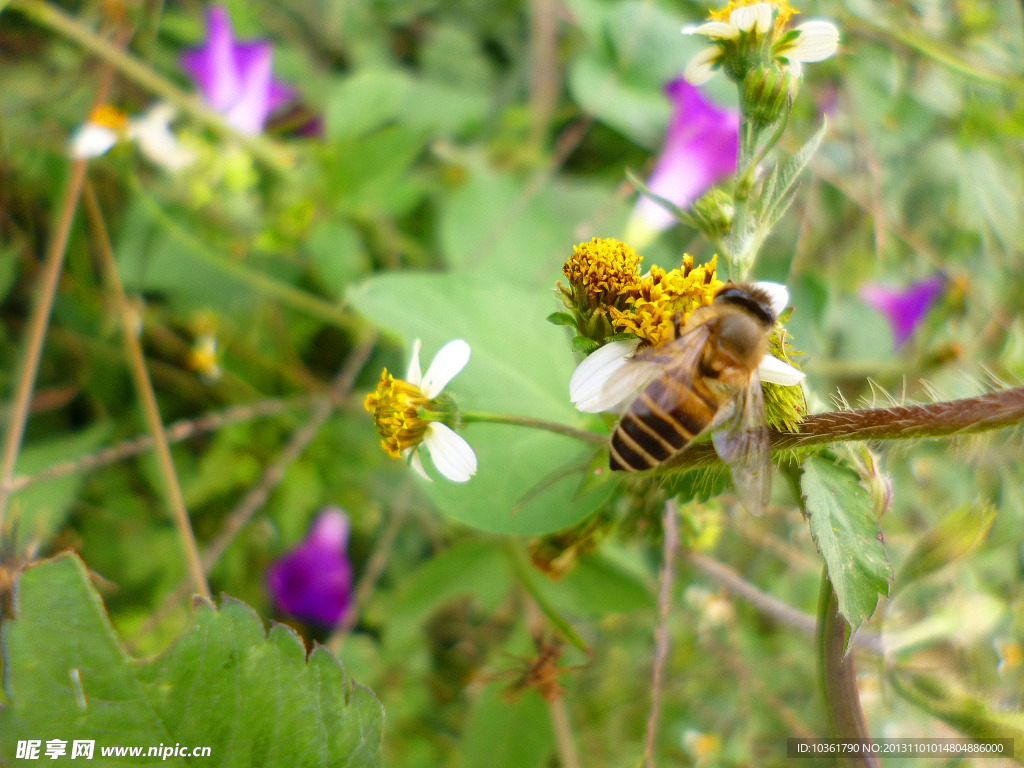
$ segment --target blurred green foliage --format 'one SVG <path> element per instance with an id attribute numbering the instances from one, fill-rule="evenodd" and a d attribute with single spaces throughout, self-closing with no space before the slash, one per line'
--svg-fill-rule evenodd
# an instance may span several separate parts
<path id="1" fill-rule="evenodd" d="M 616 528 L 558 579 L 537 572 L 534 588 L 586 640 L 592 659 L 568 646 L 558 663 L 571 729 L 587 766 L 636 766 L 648 711 L 663 490 L 626 483 L 582 484 L 595 450 L 570 438 L 503 425 L 473 424 L 464 433 L 478 454 L 480 473 L 467 485 L 421 481 L 384 451 L 361 401 L 385 367 L 400 374 L 413 339 L 424 340 L 424 362 L 452 337 L 469 340 L 474 355 L 448 388 L 464 407 L 539 417 L 600 431 L 608 425 L 575 412 L 566 394 L 575 361 L 566 331 L 544 321 L 559 305 L 551 289 L 574 242 L 621 235 L 630 210 L 624 171 L 649 172 L 671 109 L 660 91 L 703 45 L 678 29 L 707 15 L 700 3 L 665 0 L 347 0 L 230 1 L 227 5 L 238 35 L 273 40 L 275 71 L 323 121 L 322 136 L 301 137 L 282 115 L 267 131 L 295 154 L 294 168 L 276 173 L 183 116 L 176 125 L 201 160 L 172 177 L 120 146 L 89 166 L 126 287 L 144 306 L 142 340 L 165 424 L 256 401 L 321 394 L 370 326 L 384 333 L 348 396 L 217 562 L 211 586 L 278 620 L 262 581 L 268 563 L 301 540 L 314 513 L 329 502 L 345 508 L 353 523 L 350 553 L 358 577 L 367 572 L 390 521 L 401 516 L 383 568 L 339 654 L 347 676 L 372 690 L 385 708 L 385 762 L 403 766 L 551 766 L 557 759 L 549 708 L 535 690 L 515 688 L 535 650 L 529 597 L 498 534 L 540 535 L 566 528 L 600 511 Z M 1019 3 L 831 1 L 800 5 L 802 18 L 831 17 L 843 32 L 841 55 L 808 67 L 783 148 L 796 151 L 827 113 L 829 128 L 790 209 L 765 243 L 756 277 L 787 282 L 795 310 L 786 328 L 805 357 L 813 410 L 969 395 L 1024 378 L 1024 17 Z M 934 713 L 957 728 L 956 702 L 906 701 L 886 683 L 886 664 L 927 665 L 968 690 L 975 723 L 1024 708 L 1024 465 L 1019 432 L 878 448 L 894 489 L 891 507 L 877 522 L 865 506 L 860 537 L 885 543 L 889 563 L 908 578 L 860 629 L 892 638 L 893 659 L 858 657 L 861 697 L 872 733 L 888 737 L 948 735 Z M 823 735 L 826 725 L 815 691 L 812 639 L 735 598 L 683 561 L 676 578 L 668 627 L 671 638 L 656 753 L 665 765 L 783 765 L 786 736 Z M 26 323 L 67 170 L 66 136 L 88 113 L 103 65 L 9 7 L 0 17 L 0 382 L 12 391 Z M 94 574 L 113 626 L 136 655 L 152 655 L 199 631 L 184 600 L 167 605 L 185 572 L 153 457 L 144 455 L 29 486 L 13 498 L 23 544 L 37 543 L 43 556 L 73 548 Z M 72 231 L 18 471 L 24 475 L 145 432 L 112 308 L 81 216 Z M 736 506 L 723 477 L 685 476 L 669 489 L 700 500 L 684 507 L 685 541 L 737 570 L 744 579 L 804 612 L 813 613 L 821 563 L 792 487 L 777 473 L 769 515 L 752 521 Z M 172 451 L 198 540 L 207 545 L 308 414 L 302 402 L 274 417 L 246 420 L 180 441 Z M 89 28 L 108 21 L 114 8 L 139 30 L 129 49 L 171 82 L 188 87 L 175 57 L 202 38 L 202 6 L 196 2 L 86 3 L 59 5 Z M 887 322 L 856 295 L 868 279 L 901 286 L 939 270 L 952 280 L 909 344 L 894 350 Z M 644 265 L 676 266 L 684 249 L 704 261 L 714 252 L 693 230 L 679 225 L 644 250 Z M 968 546 L 949 542 L 949 518 L 959 509 L 992 509 Z M 195 342 L 212 331 L 219 342 L 221 378 L 204 378 L 189 361 Z M 145 108 L 152 95 L 118 75 L 108 100 L 132 113 Z M 558 16 L 554 39 L 539 38 L 530 16 L 548 9 Z M 708 89 L 719 101 L 736 104 L 732 88 L 719 76 Z M 208 619 L 255 622 L 230 604 Z M 309 646 L 323 631 L 296 625 Z M 277 629 L 271 637 L 295 651 L 293 637 Z"/>

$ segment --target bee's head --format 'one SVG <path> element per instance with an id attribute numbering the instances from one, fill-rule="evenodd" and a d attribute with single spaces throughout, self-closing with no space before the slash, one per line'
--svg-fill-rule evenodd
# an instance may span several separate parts
<path id="1" fill-rule="evenodd" d="M 729 281 L 715 294 L 714 301 L 736 305 L 746 310 L 768 329 L 772 327 L 777 319 L 772 307 L 772 297 L 764 290 L 756 285 L 748 284 L 736 284 Z"/>

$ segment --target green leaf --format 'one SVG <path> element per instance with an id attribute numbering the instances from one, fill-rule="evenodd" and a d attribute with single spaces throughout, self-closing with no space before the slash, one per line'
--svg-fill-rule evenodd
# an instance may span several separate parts
<path id="1" fill-rule="evenodd" d="M 870 498 L 861 486 L 855 472 L 838 464 L 826 454 L 808 457 L 804 462 L 801 484 L 813 538 L 826 563 L 828 573 L 838 600 L 840 611 L 854 631 L 874 612 L 879 595 L 887 595 L 892 573 L 874 514 Z"/>
<path id="2" fill-rule="evenodd" d="M 258 616 L 244 604 L 227 598 L 219 610 L 200 604 L 194 625 L 175 645 L 154 660 L 142 662 L 127 656 L 81 561 L 73 554 L 64 554 L 25 571 L 18 585 L 18 619 L 3 623 L 2 640 L 7 705 L 0 712 L 0 760 L 13 765 L 18 739 L 55 739 L 72 740 L 95 740 L 94 765 L 196 765 L 190 759 L 103 759 L 100 749 L 118 746 L 147 748 L 175 744 L 210 747 L 212 764 L 223 766 L 300 765 L 380 766 L 383 712 L 372 692 L 348 681 L 337 659 L 320 646 L 307 657 L 303 643 L 292 630 L 277 624 L 267 635 Z"/>
<path id="3" fill-rule="evenodd" d="M 760 203 L 761 214 L 759 218 L 759 226 L 769 231 L 785 212 L 792 200 L 788 193 L 799 175 L 809 162 L 822 142 L 827 128 L 827 121 L 823 117 L 821 126 L 801 148 L 784 163 L 776 167 L 766 185 Z"/>
<path id="4" fill-rule="evenodd" d="M 83 473 L 76 473 L 59 478 L 31 485 L 13 496 L 12 506 L 19 520 L 19 530 L 21 538 L 48 540 L 63 526 L 67 515 L 77 497 L 83 478 Z M 111 433 L 110 424 L 100 423 L 80 432 L 68 434 L 61 438 L 31 444 L 22 451 L 18 459 L 17 474 L 32 474 L 63 461 L 77 458 L 96 450 Z"/>
<path id="5" fill-rule="evenodd" d="M 576 335 L 571 340 L 570 345 L 573 351 L 589 354 L 595 350 L 598 346 L 597 342 L 582 335 Z"/>
<path id="6" fill-rule="evenodd" d="M 392 121 L 398 116 L 412 87 L 411 78 L 399 71 L 388 69 L 364 69 L 350 76 L 335 87 L 329 98 L 326 114 L 327 136 L 333 140 L 346 137 L 363 135 Z"/>
<path id="7" fill-rule="evenodd" d="M 654 596 L 646 583 L 634 573 L 601 554 L 593 554 L 581 558 L 574 569 L 557 581 L 545 579 L 542 589 L 550 594 L 556 606 L 569 615 L 590 614 L 601 618 L 609 613 L 654 608 L 656 604 Z"/>
<path id="8" fill-rule="evenodd" d="M 354 308 L 411 344 L 417 337 L 423 340 L 421 362 L 425 368 L 434 354 L 444 343 L 460 337 L 470 343 L 471 355 L 468 365 L 446 388 L 464 410 L 529 416 L 585 429 L 587 419 L 568 402 L 568 384 L 575 365 L 562 330 L 545 321 L 553 300 L 547 287 L 524 290 L 483 278 L 409 272 L 377 276 L 353 288 L 349 299 Z M 494 532 L 538 534 L 570 527 L 595 509 L 610 493 L 611 483 L 596 489 L 578 499 L 574 497 L 592 447 L 570 437 L 520 426 L 473 423 L 461 432 L 477 454 L 478 472 L 468 483 L 454 484 L 441 477 L 422 488 L 441 510 L 466 523 Z M 554 478 L 552 470 L 579 465 L 578 471 L 564 471 Z"/>
<path id="9" fill-rule="evenodd" d="M 547 321 L 555 325 L 576 327 L 576 319 L 572 314 L 565 312 L 554 312 L 547 316 Z"/>
<path id="10" fill-rule="evenodd" d="M 462 750 L 462 765 L 466 768 L 541 768 L 553 746 L 551 720 L 544 702 L 534 690 L 523 691 L 515 701 L 509 702 L 504 699 L 501 686 L 491 685 L 482 692 L 463 739 Z"/>

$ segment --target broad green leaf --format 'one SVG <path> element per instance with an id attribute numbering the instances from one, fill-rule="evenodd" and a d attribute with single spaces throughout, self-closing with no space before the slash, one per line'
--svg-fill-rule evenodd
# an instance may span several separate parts
<path id="1" fill-rule="evenodd" d="M 362 240 L 351 224 L 336 218 L 320 221 L 312 227 L 304 248 L 315 268 L 314 274 L 320 288 L 330 296 L 340 299 L 343 295 L 349 284 L 370 271 L 370 261 Z"/>
<path id="2" fill-rule="evenodd" d="M 502 686 L 490 684 L 481 694 L 462 741 L 463 763 L 464 768 L 541 768 L 554 746 L 550 717 L 545 703 L 534 690 L 524 690 L 511 702 L 503 695 Z"/>
<path id="3" fill-rule="evenodd" d="M 386 124 L 397 117 L 412 87 L 411 77 L 401 72 L 391 69 L 363 69 L 342 81 L 333 90 L 330 96 L 326 113 L 327 134 L 332 140 L 365 134 Z"/>
<path id="4" fill-rule="evenodd" d="M 535 191 L 513 176 L 476 171 L 448 200 L 441 217 L 441 245 L 448 266 L 454 271 L 479 273 L 515 285 L 552 287 L 562 276 L 561 270 L 574 245 L 591 235 L 580 233 L 580 226 L 586 224 L 588 233 L 600 229 L 614 233 L 621 230 L 628 214 L 625 204 L 609 205 L 611 189 L 601 184 L 569 183 L 548 184 Z"/>
<path id="5" fill-rule="evenodd" d="M 383 710 L 372 693 L 347 679 L 338 661 L 321 646 L 307 656 L 301 640 L 289 629 L 278 624 L 267 635 L 258 616 L 244 604 L 227 598 L 219 610 L 200 604 L 194 626 L 161 656 L 145 662 L 127 656 L 80 559 L 67 553 L 25 571 L 18 585 L 17 620 L 3 622 L 2 638 L 7 705 L 0 712 L 0 760 L 13 765 L 18 739 L 67 739 L 69 755 L 73 740 L 95 740 L 94 766 L 199 764 L 186 758 L 103 757 L 100 750 L 116 746 L 144 748 L 175 744 L 210 747 L 211 766 L 380 766 Z"/>
<path id="6" fill-rule="evenodd" d="M 549 288 L 524 290 L 496 282 L 450 274 L 403 273 L 378 276 L 352 289 L 350 304 L 380 326 L 397 334 L 410 346 L 417 337 L 423 340 L 421 363 L 425 369 L 442 344 L 458 337 L 467 340 L 473 353 L 467 366 L 446 388 L 464 410 L 529 416 L 583 429 L 586 419 L 568 401 L 568 382 L 575 365 L 564 331 L 545 320 L 555 302 Z M 520 426 L 472 423 L 461 432 L 477 454 L 478 472 L 467 484 L 453 484 L 435 473 L 436 481 L 422 486 L 429 497 L 445 512 L 473 526 L 496 532 L 538 534 L 570 527 L 595 509 L 611 491 L 608 484 L 574 499 L 593 447 L 570 437 Z"/>
<path id="7" fill-rule="evenodd" d="M 19 522 L 19 536 L 24 540 L 49 540 L 64 524 L 66 516 L 76 498 L 82 482 L 82 472 L 51 480 L 47 480 L 27 487 L 13 496 L 12 507 Z M 101 423 L 81 432 L 69 434 L 59 439 L 31 444 L 22 451 L 18 459 L 17 474 L 32 474 L 63 461 L 75 459 L 96 450 L 110 433 L 109 424 Z"/>
<path id="8" fill-rule="evenodd" d="M 670 104 L 656 86 L 629 79 L 621 73 L 603 56 L 590 54 L 576 58 L 570 66 L 568 81 L 573 98 L 584 109 L 640 146 L 655 152 L 661 143 L 671 110 Z"/>
<path id="9" fill-rule="evenodd" d="M 887 595 L 892 574 L 870 499 L 853 471 L 836 463 L 826 455 L 809 456 L 804 462 L 801 484 L 813 538 L 824 559 L 843 616 L 854 631 L 874 612 L 879 595 Z"/>
<path id="10" fill-rule="evenodd" d="M 558 581 L 543 579 L 542 589 L 551 595 L 553 603 L 561 610 L 571 615 L 588 614 L 599 616 L 609 613 L 655 608 L 655 600 L 651 590 L 637 575 L 623 568 L 613 561 L 599 554 L 593 554 L 580 559 L 576 567 Z"/>

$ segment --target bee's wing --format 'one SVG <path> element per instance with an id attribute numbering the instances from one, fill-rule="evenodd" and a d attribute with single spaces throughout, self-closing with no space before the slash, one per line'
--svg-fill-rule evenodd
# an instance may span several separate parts
<path id="1" fill-rule="evenodd" d="M 692 381 L 697 362 L 707 340 L 709 331 L 707 325 L 701 324 L 678 338 L 659 347 L 649 347 L 640 349 L 605 380 L 594 400 L 602 405 L 595 410 L 611 410 L 617 406 L 629 403 L 632 398 L 659 376 L 666 373 L 685 381 Z M 592 412 L 588 406 L 587 412 Z"/>
<path id="2" fill-rule="evenodd" d="M 756 516 L 763 512 L 769 501 L 771 476 L 770 467 L 770 442 L 769 433 L 765 420 L 765 411 L 760 377 L 756 369 L 751 376 L 749 386 L 736 398 L 732 415 L 724 427 L 712 433 L 712 440 L 718 454 L 729 466 L 739 499 L 748 512 Z"/>

